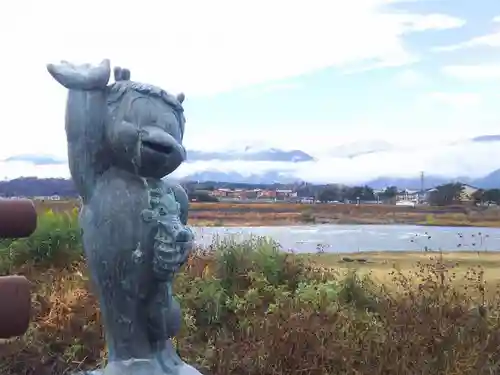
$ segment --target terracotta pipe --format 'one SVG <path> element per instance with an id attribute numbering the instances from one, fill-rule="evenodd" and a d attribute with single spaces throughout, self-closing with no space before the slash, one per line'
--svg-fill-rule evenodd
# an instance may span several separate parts
<path id="1" fill-rule="evenodd" d="M 4 276 L 0 278 L 0 338 L 5 339 L 22 335 L 28 330 L 31 314 L 31 295 L 30 291 L 31 287 L 29 282 L 24 276 Z M 37 224 L 37 214 L 33 202 L 26 199 L 0 199 L 0 238 L 17 238 L 28 237 L 35 231 Z"/>
<path id="2" fill-rule="evenodd" d="M 32 201 L 27 199 L 0 199 L 0 238 L 21 238 L 30 236 L 35 231 L 37 223 L 37 215 L 35 207 Z"/>
<path id="3" fill-rule="evenodd" d="M 27 330 L 29 326 L 31 314 L 31 302 L 30 283 L 24 276 L 4 276 L 0 278 L 0 301 L 2 301 L 0 307 L 0 338 L 5 339 L 23 335 Z"/>

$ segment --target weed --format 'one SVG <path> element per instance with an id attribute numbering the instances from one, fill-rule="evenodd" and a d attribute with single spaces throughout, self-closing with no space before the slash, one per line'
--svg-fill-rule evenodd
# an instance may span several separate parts
<path id="1" fill-rule="evenodd" d="M 453 263 L 446 261 L 440 253 L 431 253 L 408 274 L 393 269 L 388 285 L 377 284 L 368 276 L 362 277 L 352 270 L 346 276 L 337 270 L 309 264 L 303 258 L 282 251 L 275 242 L 256 237 L 240 242 L 229 240 L 215 242 L 209 250 L 196 251 L 177 278 L 174 289 L 183 309 L 183 327 L 175 342 L 183 358 L 198 367 L 203 374 L 313 375 L 338 374 L 486 375 L 500 373 L 500 298 L 495 285 L 490 285 L 481 267 L 471 267 L 463 278 L 458 277 Z M 26 336 L 0 345 L 0 374 L 5 375 L 63 375 L 81 369 L 93 368 L 107 360 L 97 301 L 91 291 L 86 267 L 79 257 L 81 253 L 76 217 L 52 213 L 41 217 L 39 230 L 30 239 L 1 243 L 0 264 L 7 272 L 25 274 L 33 283 L 34 318 Z"/>
<path id="2" fill-rule="evenodd" d="M 316 218 L 312 210 L 306 210 L 300 213 L 300 221 L 304 222 L 305 223 L 314 223 L 316 222 Z"/>

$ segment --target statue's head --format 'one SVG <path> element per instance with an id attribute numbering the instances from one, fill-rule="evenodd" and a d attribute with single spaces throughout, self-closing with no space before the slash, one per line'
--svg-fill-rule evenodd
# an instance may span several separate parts
<path id="1" fill-rule="evenodd" d="M 155 86 L 130 81 L 130 74 L 128 70 L 115 68 L 115 83 L 108 87 L 108 111 L 109 115 L 106 128 L 106 135 L 112 154 L 112 163 L 118 167 L 145 177 L 161 178 L 168 175 L 177 169 L 186 158 L 186 152 L 182 144 L 185 125 L 182 103 L 185 99 L 183 94 L 174 96 Z"/>

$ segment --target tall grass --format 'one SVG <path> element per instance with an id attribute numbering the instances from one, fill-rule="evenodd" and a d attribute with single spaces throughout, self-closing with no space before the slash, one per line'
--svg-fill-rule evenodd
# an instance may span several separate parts
<path id="1" fill-rule="evenodd" d="M 29 237 L 13 240 L 0 240 L 0 274 L 9 274 L 13 268 L 26 264 L 35 265 L 42 265 L 44 264 L 54 266 L 66 265 L 73 261 L 81 259 L 82 253 L 80 233 L 80 229 L 78 223 L 78 212 L 76 208 L 68 212 L 64 212 L 56 213 L 49 209 L 45 213 L 39 214 L 36 231 Z"/>
<path id="2" fill-rule="evenodd" d="M 261 238 L 254 238 L 240 243 L 230 240 L 218 241 L 209 252 L 197 251 L 176 279 L 175 292 L 182 305 L 184 324 L 176 342 L 180 355 L 207 375 L 354 374 L 386 375 L 453 374 L 487 375 L 500 373 L 500 298 L 489 291 L 480 268 L 470 269 L 464 281 L 466 288 L 457 288 L 454 272 L 438 255 L 432 262 L 419 265 L 411 276 L 405 276 L 394 269 L 391 286 L 383 286 L 355 273 L 325 272 L 311 267 L 301 258 L 281 251 L 273 241 Z M 80 369 L 94 368 L 105 360 L 106 354 L 97 303 L 90 290 L 87 271 L 82 259 L 75 212 L 68 215 L 48 213 L 40 218 L 39 229 L 31 238 L 3 243 L 1 266 L 7 271 L 25 273 L 34 283 L 34 321 L 28 333 L 22 338 L 0 346 L 0 374 L 60 375 Z"/>

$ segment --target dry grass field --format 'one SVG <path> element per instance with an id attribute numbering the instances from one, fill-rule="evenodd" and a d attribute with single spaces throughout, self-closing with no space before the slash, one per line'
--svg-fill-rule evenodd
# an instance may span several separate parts
<path id="1" fill-rule="evenodd" d="M 395 275 L 411 278 L 415 282 L 422 282 L 416 276 L 422 269 L 438 263 L 442 266 L 442 270 L 455 286 L 466 286 L 470 281 L 480 278 L 490 286 L 489 292 L 497 293 L 497 286 L 500 286 L 500 252 L 480 252 L 368 252 L 348 254 L 330 254 L 326 253 L 306 255 L 303 256 L 307 263 L 314 267 L 339 273 L 343 275 L 353 271 L 362 276 L 368 276 L 374 281 L 386 285 L 392 285 L 393 279 Z"/>
<path id="2" fill-rule="evenodd" d="M 443 254 L 443 262 L 426 254 L 369 253 L 337 256 L 319 254 L 300 258 L 291 256 L 281 265 L 284 278 L 281 282 L 253 278 L 273 271 L 266 266 L 239 257 L 238 270 L 255 273 L 228 274 L 215 257 L 194 256 L 177 280 L 176 293 L 185 309 L 185 325 L 176 342 L 181 356 L 209 375 L 247 374 L 252 375 L 354 374 L 387 375 L 413 374 L 438 375 L 486 375 L 499 373 L 500 320 L 498 310 L 500 303 L 497 291 L 499 254 Z M 0 374 L 5 375 L 60 375 L 105 364 L 106 357 L 103 333 L 99 321 L 99 306 L 92 293 L 85 265 L 81 261 L 62 267 L 44 268 L 26 264 L 15 270 L 25 275 L 34 283 L 34 320 L 28 333 L 23 337 L 0 345 Z M 367 263 L 347 262 L 341 258 L 366 259 Z M 237 300 L 225 303 L 226 295 Z M 225 280 L 229 283 L 222 289 L 219 283 Z"/>
<path id="3" fill-rule="evenodd" d="M 240 243 L 225 241 L 215 244 L 211 252 L 197 250 L 175 280 L 174 291 L 183 309 L 183 326 L 174 343 L 182 357 L 206 375 L 445 375 L 500 375 L 500 297 L 498 293 L 500 254 L 487 252 L 436 253 L 430 252 L 408 253 L 382 252 L 375 253 L 294 255 L 282 252 L 268 239 L 254 239 Z M 106 351 L 98 302 L 93 294 L 87 268 L 84 263 L 75 210 L 66 212 L 62 205 L 40 216 L 37 231 L 30 238 L 13 241 L 0 240 L 0 274 L 23 274 L 33 283 L 33 319 L 29 330 L 23 337 L 0 343 L 0 375 L 66 375 L 78 370 L 95 368 L 106 362 Z"/>
<path id="4" fill-rule="evenodd" d="M 191 202 L 190 207 L 190 221 L 191 225 L 210 226 L 254 226 L 291 225 L 305 223 L 362 224 L 407 224 L 453 226 L 500 227 L 500 208 L 484 208 L 460 206 L 446 207 L 438 207 L 424 206 L 415 208 L 390 205 L 368 205 L 328 204 L 264 203 L 245 203 L 223 202 L 211 203 Z M 78 201 L 57 201 L 35 202 L 38 211 L 43 212 L 50 209 L 56 212 L 68 211 L 78 206 Z"/>

